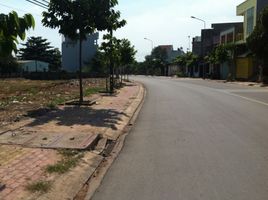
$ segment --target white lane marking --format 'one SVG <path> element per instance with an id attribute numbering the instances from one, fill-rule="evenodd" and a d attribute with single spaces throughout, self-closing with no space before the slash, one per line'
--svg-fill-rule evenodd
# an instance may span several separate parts
<path id="1" fill-rule="evenodd" d="M 268 103 L 263 102 L 258 100 L 246 97 L 236 94 L 225 91 L 224 93 L 229 94 L 231 96 L 233 96 L 241 98 L 252 102 L 261 104 L 267 106 L 268 106 Z"/>
<path id="2" fill-rule="evenodd" d="M 257 103 L 263 105 L 268 106 L 268 103 L 263 102 L 258 100 L 246 97 L 232 93 L 231 92 L 231 91 L 234 92 L 240 91 L 241 89 L 216 89 L 208 86 L 200 85 L 194 83 L 190 83 L 190 84 L 195 85 L 199 87 L 201 87 L 206 88 L 210 90 L 215 91 L 222 93 L 227 94 L 231 96 L 238 97 L 251 102 Z M 249 90 L 251 90 L 251 92 L 253 92 L 252 89 L 255 93 L 256 92 L 255 90 L 262 90 L 260 89 L 256 89 L 254 90 L 253 88 L 251 89 L 242 89 L 242 90 L 243 92 Z M 189 85 L 189 83 L 181 81 L 181 83 L 184 83 L 184 86 L 187 87 L 186 85 L 190 86 Z M 268 91 L 264 89 L 266 93 Z M 179 80 L 178 82 L 180 82 Z"/>

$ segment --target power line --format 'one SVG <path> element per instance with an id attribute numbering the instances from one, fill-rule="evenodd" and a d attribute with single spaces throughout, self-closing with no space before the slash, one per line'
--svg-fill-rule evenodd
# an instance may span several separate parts
<path id="1" fill-rule="evenodd" d="M 19 11 L 24 13 L 28 13 L 30 11 L 28 11 L 14 7 L 10 6 L 0 3 L 1 6 L 14 10 Z M 32 14 L 35 15 L 43 17 L 42 16 L 42 15 L 35 13 Z"/>
<path id="2" fill-rule="evenodd" d="M 27 1 L 42 8 L 47 9 L 48 9 L 47 5 L 42 3 L 41 2 L 41 5 L 39 1 L 31 0 L 25 0 Z"/>
<path id="3" fill-rule="evenodd" d="M 50 2 L 46 0 L 41 0 L 44 2 L 48 4 L 50 3 Z"/>
<path id="4" fill-rule="evenodd" d="M 47 2 L 45 3 L 39 1 L 41 0 L 31 0 L 35 2 L 36 2 L 36 3 L 46 7 L 48 7 Z"/>

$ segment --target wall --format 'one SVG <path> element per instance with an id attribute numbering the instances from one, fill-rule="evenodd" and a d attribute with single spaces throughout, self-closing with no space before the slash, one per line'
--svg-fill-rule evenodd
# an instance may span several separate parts
<path id="1" fill-rule="evenodd" d="M 236 61 L 236 78 L 239 79 L 243 79 L 247 80 L 248 79 L 252 76 L 253 72 L 253 59 L 250 57 L 246 57 L 248 58 L 237 58 Z"/>
<path id="2" fill-rule="evenodd" d="M 48 71 L 49 69 L 49 63 L 44 62 L 40 61 L 36 61 L 33 60 L 29 61 L 23 61 L 19 62 L 19 64 L 24 72 L 41 72 Z"/>
<path id="3" fill-rule="evenodd" d="M 62 62 L 63 70 L 67 71 L 68 72 L 77 72 L 79 69 L 79 42 L 73 41 L 67 38 L 64 38 L 62 44 Z M 95 54 L 97 50 L 98 44 L 97 46 L 97 42 L 99 35 L 100 34 L 96 33 L 95 34 L 88 36 L 87 40 L 82 42 L 82 65 L 87 65 Z"/>
<path id="4" fill-rule="evenodd" d="M 229 72 L 229 67 L 228 62 L 226 62 L 220 65 L 220 77 L 222 80 L 226 80 L 228 78 Z"/>

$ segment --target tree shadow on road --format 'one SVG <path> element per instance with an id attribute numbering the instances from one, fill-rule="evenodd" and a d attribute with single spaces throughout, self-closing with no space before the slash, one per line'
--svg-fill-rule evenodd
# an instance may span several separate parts
<path id="1" fill-rule="evenodd" d="M 57 125 L 63 126 L 84 125 L 89 125 L 97 127 L 103 127 L 112 128 L 113 130 L 117 130 L 116 126 L 121 120 L 122 122 L 121 116 L 127 116 L 126 114 L 112 109 L 94 109 L 89 107 L 69 106 L 71 107 L 66 106 L 66 107 L 48 112 L 44 115 L 40 116 L 36 115 L 33 115 L 33 113 L 38 113 L 39 110 L 32 111 L 28 112 L 28 116 L 29 116 L 35 120 L 27 125 L 28 127 L 32 127 L 36 126 L 43 125 L 52 121 L 55 121 Z"/>

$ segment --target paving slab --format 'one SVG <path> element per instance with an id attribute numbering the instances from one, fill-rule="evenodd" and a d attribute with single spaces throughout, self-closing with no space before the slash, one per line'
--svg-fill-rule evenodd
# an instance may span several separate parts
<path id="1" fill-rule="evenodd" d="M 34 147 L 39 148 L 62 149 L 89 149 L 96 142 L 98 138 L 98 134 L 84 133 L 46 133 L 38 134 L 36 133 L 34 134 L 22 132 L 18 132 L 16 133 L 12 131 L 9 131 L 4 134 L 0 135 L 0 144 L 13 144 L 20 145 L 33 148 Z"/>
<path id="2" fill-rule="evenodd" d="M 33 196 L 29 198 L 26 199 L 28 200 L 59 200 L 63 200 L 74 199 L 77 194 L 83 186 L 93 174 L 98 166 L 102 162 L 103 158 L 102 156 L 97 155 L 93 153 L 87 152 L 84 157 L 78 166 L 71 171 L 65 174 L 60 177 L 54 182 L 52 190 L 46 194 L 39 196 Z"/>

